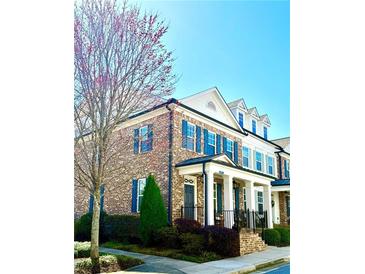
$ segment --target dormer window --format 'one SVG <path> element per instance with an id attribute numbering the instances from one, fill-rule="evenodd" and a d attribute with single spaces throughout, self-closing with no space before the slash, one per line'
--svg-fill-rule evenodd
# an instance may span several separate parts
<path id="1" fill-rule="evenodd" d="M 244 125 L 244 122 L 243 113 L 240 112 L 239 115 L 239 124 L 243 129 Z"/>
<path id="2" fill-rule="evenodd" d="M 268 135 L 267 128 L 265 125 L 263 128 L 264 135 L 264 139 L 268 140 L 266 139 L 268 139 Z"/>
<path id="3" fill-rule="evenodd" d="M 252 132 L 256 134 L 256 121 L 254 120 L 252 120 Z"/>

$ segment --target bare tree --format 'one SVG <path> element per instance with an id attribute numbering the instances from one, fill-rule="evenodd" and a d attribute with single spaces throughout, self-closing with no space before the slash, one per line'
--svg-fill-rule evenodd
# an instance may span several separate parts
<path id="1" fill-rule="evenodd" d="M 164 21 L 159 19 L 157 14 L 147 13 L 142 13 L 138 7 L 128 5 L 126 1 L 120 4 L 114 0 L 82 0 L 75 3 L 74 16 L 74 94 L 75 151 L 74 155 L 75 171 L 75 182 L 84 187 L 94 196 L 91 237 L 91 257 L 93 264 L 98 266 L 99 250 L 100 187 L 113 170 L 108 166 L 117 153 L 117 140 L 111 137 L 116 128 L 133 114 L 159 103 L 172 93 L 176 82 L 176 77 L 171 70 L 174 59 L 161 40 L 168 28 Z"/>

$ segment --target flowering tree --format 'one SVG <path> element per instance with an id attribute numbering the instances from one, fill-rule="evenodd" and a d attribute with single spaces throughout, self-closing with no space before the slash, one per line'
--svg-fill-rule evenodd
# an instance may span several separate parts
<path id="1" fill-rule="evenodd" d="M 167 96 L 171 95 L 176 81 L 176 76 L 172 71 L 173 58 L 171 52 L 167 50 L 161 39 L 168 29 L 164 21 L 159 20 L 156 14 L 142 13 L 138 7 L 130 7 L 126 1 L 120 4 L 115 0 L 82 0 L 75 3 L 74 16 L 74 103 L 75 145 L 74 159 L 75 167 L 75 183 L 84 187 L 94 196 L 91 236 L 91 258 L 94 265 L 98 265 L 98 260 L 100 205 L 100 186 L 104 184 L 104 180 L 113 169 L 107 167 L 118 152 L 117 138 L 112 138 L 113 133 L 118 126 L 124 122 L 133 114 L 160 103 Z"/>

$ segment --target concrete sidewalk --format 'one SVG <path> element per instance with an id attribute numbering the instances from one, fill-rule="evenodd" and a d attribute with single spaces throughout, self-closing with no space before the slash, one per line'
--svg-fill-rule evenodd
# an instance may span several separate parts
<path id="1" fill-rule="evenodd" d="M 281 247 L 281 248 L 269 246 L 265 251 L 257 252 L 243 256 L 224 259 L 200 264 L 196 263 L 179 260 L 163 257 L 143 254 L 125 251 L 106 248 L 100 248 L 101 253 L 102 252 L 114 254 L 119 254 L 141 259 L 146 263 L 132 268 L 127 271 L 122 271 L 117 273 L 195 273 L 213 273 L 211 274 L 220 273 L 247 273 L 268 265 L 290 260 L 290 247 Z"/>

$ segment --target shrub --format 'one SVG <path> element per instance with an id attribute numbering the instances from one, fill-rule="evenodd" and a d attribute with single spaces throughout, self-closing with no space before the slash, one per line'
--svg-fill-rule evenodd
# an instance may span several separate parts
<path id="1" fill-rule="evenodd" d="M 103 230 L 105 235 L 105 240 L 121 242 L 138 243 L 140 242 L 140 237 L 139 230 L 140 220 L 139 216 L 125 215 L 109 215 L 105 217 Z"/>
<path id="2" fill-rule="evenodd" d="M 145 187 L 141 204 L 140 217 L 140 232 L 142 241 L 144 245 L 148 245 L 152 244 L 153 240 L 153 233 L 159 229 L 167 225 L 167 214 L 159 188 L 155 181 L 155 177 L 149 174 Z"/>
<path id="3" fill-rule="evenodd" d="M 239 235 L 237 231 L 229 228 L 213 226 L 207 226 L 202 231 L 204 236 L 207 249 L 223 256 L 239 256 Z"/>
<path id="4" fill-rule="evenodd" d="M 281 238 L 280 233 L 275 229 L 265 229 L 264 232 L 264 238 L 265 242 L 269 245 L 276 246 L 280 244 Z"/>
<path id="5" fill-rule="evenodd" d="M 180 219 L 175 219 L 174 223 L 179 233 L 200 233 L 202 228 L 200 223 L 195 220 L 179 218 Z"/>
<path id="6" fill-rule="evenodd" d="M 154 234 L 154 242 L 161 246 L 171 248 L 178 248 L 180 247 L 180 243 L 179 236 L 177 229 L 174 227 L 164 227 L 157 230 Z"/>
<path id="7" fill-rule="evenodd" d="M 204 237 L 201 235 L 189 233 L 182 233 L 180 236 L 182 247 L 184 253 L 189 254 L 197 255 L 201 254 L 204 248 Z"/>
<path id="8" fill-rule="evenodd" d="M 144 263 L 141 260 L 121 255 L 102 255 L 104 256 L 100 256 L 99 260 L 100 266 L 100 270 L 103 272 L 113 272 L 129 268 L 133 266 L 138 265 Z M 84 258 L 75 263 L 75 269 L 74 273 L 79 274 L 93 273 L 92 272 L 92 263 L 90 258 Z"/>
<path id="9" fill-rule="evenodd" d="M 280 239 L 281 237 L 280 244 L 282 246 L 286 246 L 290 245 L 290 230 L 289 228 L 279 227 L 281 228 L 277 227 L 279 228 L 273 228 L 280 233 Z"/>
<path id="10" fill-rule="evenodd" d="M 91 235 L 92 214 L 93 213 L 87 213 L 83 215 L 77 220 L 75 220 L 74 227 L 74 240 L 77 241 L 90 241 Z M 104 220 L 107 215 L 103 210 L 100 215 L 99 240 L 104 241 L 105 237 L 105 236 L 103 232 L 103 228 Z"/>
<path id="11" fill-rule="evenodd" d="M 90 257 L 90 253 L 91 243 L 89 242 L 74 242 L 74 258 L 85 258 Z"/>

